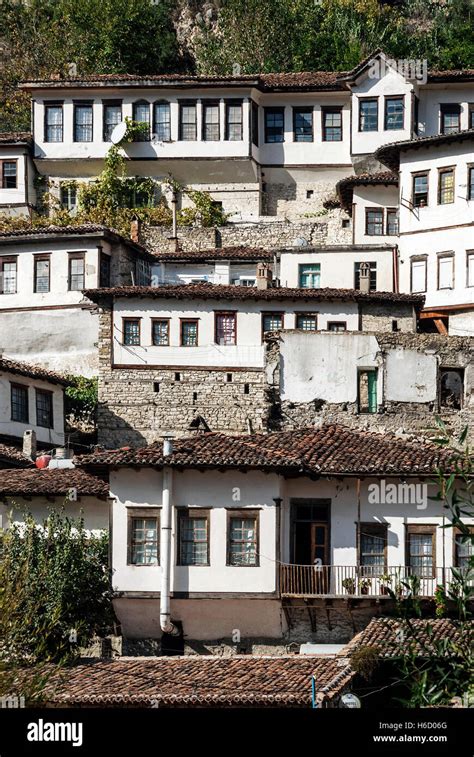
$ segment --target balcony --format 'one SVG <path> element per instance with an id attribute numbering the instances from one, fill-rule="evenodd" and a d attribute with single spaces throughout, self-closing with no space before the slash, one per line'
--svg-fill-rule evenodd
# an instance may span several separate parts
<path id="1" fill-rule="evenodd" d="M 282 597 L 310 597 L 345 598 L 352 597 L 359 598 L 365 596 L 370 598 L 389 597 L 389 589 L 402 596 L 408 592 L 403 585 L 412 575 L 418 575 L 412 568 L 405 566 L 387 567 L 382 574 L 375 573 L 373 568 L 350 566 L 325 566 L 280 564 L 280 593 Z M 448 589 L 453 577 L 451 568 L 435 568 L 432 575 L 419 574 L 420 582 L 419 596 L 424 597 L 433 597 L 437 586 L 441 585 Z"/>

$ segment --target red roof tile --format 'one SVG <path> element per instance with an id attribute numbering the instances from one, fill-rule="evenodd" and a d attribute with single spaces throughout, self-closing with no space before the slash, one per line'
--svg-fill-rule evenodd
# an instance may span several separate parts
<path id="1" fill-rule="evenodd" d="M 468 129 L 446 134 L 439 134 L 428 136 L 419 137 L 414 139 L 390 143 L 382 146 L 377 149 L 374 154 L 375 158 L 388 167 L 392 171 L 398 171 L 400 166 L 400 153 L 408 150 L 440 146 L 474 139 L 474 129 Z"/>
<path id="2" fill-rule="evenodd" d="M 413 653 L 423 656 L 432 656 L 440 653 L 438 643 L 447 640 L 457 645 L 474 644 L 474 620 L 469 623 L 462 628 L 457 621 L 449 619 L 412 619 L 408 621 L 385 617 L 387 618 L 373 618 L 365 629 L 354 637 L 341 653 L 345 657 L 350 657 L 362 647 L 367 646 L 376 647 L 381 657 L 391 658 Z"/>
<path id="3" fill-rule="evenodd" d="M 0 144 L 28 144 L 32 143 L 32 134 L 29 132 L 0 132 Z"/>
<path id="4" fill-rule="evenodd" d="M 421 295 L 387 292 L 364 292 L 352 289 L 321 288 L 321 289 L 277 287 L 261 290 L 256 287 L 237 287 L 233 285 L 224 285 L 202 282 L 197 284 L 164 285 L 157 287 L 118 287 L 106 289 L 95 289 L 83 290 L 86 296 L 95 301 L 110 297 L 127 298 L 176 299 L 206 299 L 274 301 L 285 300 L 338 301 L 363 302 L 397 302 L 418 305 L 422 305 L 425 298 Z"/>
<path id="5" fill-rule="evenodd" d="M 120 234 L 117 230 L 103 225 L 90 223 L 90 224 L 71 225 L 61 226 L 54 225 L 38 226 L 27 225 L 23 228 L 19 228 L 14 230 L 0 231 L 0 243 L 3 241 L 20 239 L 24 237 L 29 239 L 33 237 L 42 237 L 46 236 L 51 237 L 74 236 L 100 235 L 110 239 L 124 243 L 149 258 L 151 262 L 156 258 L 143 246 Z"/>
<path id="6" fill-rule="evenodd" d="M 78 496 L 88 496 L 107 497 L 109 493 L 108 483 L 102 479 L 84 470 L 72 468 L 45 470 L 33 468 L 24 470 L 16 469 L 10 469 L 0 470 L 0 495 L 7 496 L 19 496 L 23 495 L 32 496 L 64 496 L 72 489 L 76 489 Z"/>
<path id="7" fill-rule="evenodd" d="M 336 189 L 342 205 L 347 211 L 352 212 L 353 190 L 355 186 L 388 185 L 398 186 L 398 176 L 390 171 L 380 172 L 371 174 L 367 173 L 351 176 L 340 180 L 336 185 Z"/>
<path id="8" fill-rule="evenodd" d="M 6 372 L 27 377 L 43 380 L 48 382 L 67 386 L 68 382 L 65 377 L 57 373 L 36 365 L 0 357 L 0 372 Z"/>
<path id="9" fill-rule="evenodd" d="M 238 260 L 255 261 L 264 260 L 269 261 L 273 260 L 274 252 L 258 247 L 235 246 L 229 247 L 196 250 L 183 250 L 159 252 L 153 253 L 157 259 L 161 261 L 197 262 L 211 260 Z"/>
<path id="10" fill-rule="evenodd" d="M 5 442 L 0 441 L 0 468 L 14 466 L 20 468 L 34 467 L 34 462 L 25 456 L 20 448 L 13 445 L 4 443 Z"/>
<path id="11" fill-rule="evenodd" d="M 223 658 L 211 656 L 132 658 L 93 661 L 76 665 L 50 677 L 42 695 L 47 704 L 67 705 L 138 706 L 201 706 L 225 707 L 262 706 L 311 707 L 311 676 L 316 676 L 317 690 L 321 701 L 327 701 L 340 696 L 355 675 L 345 660 L 336 658 L 326 659 L 297 655 L 285 657 L 236 657 Z"/>
<path id="12" fill-rule="evenodd" d="M 175 440 L 173 453 L 166 458 L 166 464 L 174 467 L 197 468 L 246 468 L 264 470 L 278 470 L 312 475 L 405 474 L 432 475 L 441 462 L 447 465 L 449 453 L 434 445 L 401 440 L 392 434 L 379 434 L 354 430 L 336 425 L 327 425 L 320 428 L 236 436 L 229 436 L 219 433 L 201 433 L 191 438 Z M 142 448 L 98 451 L 78 457 L 77 464 L 83 466 L 91 465 L 120 466 L 163 466 L 164 460 L 161 443 Z"/>

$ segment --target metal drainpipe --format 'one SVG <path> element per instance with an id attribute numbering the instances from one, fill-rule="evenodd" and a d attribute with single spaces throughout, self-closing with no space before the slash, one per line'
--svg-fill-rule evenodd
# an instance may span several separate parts
<path id="1" fill-rule="evenodd" d="M 161 529 L 161 556 L 162 568 L 160 602 L 160 626 L 163 633 L 178 635 L 179 631 L 171 621 L 170 604 L 171 551 L 172 519 L 172 469 L 164 464 L 163 471 L 162 500 Z M 163 454 L 164 459 L 172 453 L 172 442 L 170 438 L 165 438 L 163 442 Z"/>

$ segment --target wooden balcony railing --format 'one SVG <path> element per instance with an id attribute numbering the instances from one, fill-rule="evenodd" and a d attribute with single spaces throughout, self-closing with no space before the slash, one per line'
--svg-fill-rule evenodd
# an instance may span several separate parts
<path id="1" fill-rule="evenodd" d="M 378 568 L 376 573 L 373 568 L 350 566 L 325 566 L 280 564 L 280 594 L 287 597 L 310 596 L 314 597 L 323 596 L 340 597 L 389 596 L 388 588 L 402 595 L 408 593 L 402 582 L 410 581 L 410 576 L 417 575 L 419 579 L 419 597 L 433 597 L 437 586 L 441 585 L 448 589 L 453 579 L 452 568 L 438 568 L 429 573 L 424 574 L 406 566 L 388 567 L 381 574 Z"/>

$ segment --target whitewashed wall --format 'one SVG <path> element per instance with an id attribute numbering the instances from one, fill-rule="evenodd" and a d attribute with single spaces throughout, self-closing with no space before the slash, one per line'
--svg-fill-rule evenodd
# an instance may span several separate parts
<path id="1" fill-rule="evenodd" d="M 33 204 L 35 200 L 33 189 L 33 185 L 34 169 L 25 148 L 0 146 L 0 160 L 17 160 L 17 187 L 13 189 L 0 188 L 0 212 L 5 212 L 9 214 L 9 206 L 16 205 L 20 207 L 10 209 L 16 214 L 28 214 L 28 203 Z"/>
<path id="2" fill-rule="evenodd" d="M 85 529 L 89 532 L 97 536 L 104 531 L 108 531 L 109 525 L 109 503 L 90 496 L 80 497 L 77 502 L 65 502 L 65 498 L 55 497 L 53 502 L 41 496 L 34 496 L 30 499 L 25 499 L 20 496 L 11 496 L 6 502 L 0 502 L 0 526 L 6 529 L 9 525 L 25 523 L 25 513 L 31 513 L 36 522 L 40 523 L 47 518 L 51 507 L 60 510 L 64 507 L 64 514 L 73 519 L 83 518 Z"/>
<path id="3" fill-rule="evenodd" d="M 15 374 L 0 369 L 0 434 L 22 437 L 25 430 L 32 429 L 36 432 L 38 441 L 52 444 L 52 446 L 64 444 L 64 412 L 63 387 L 49 382 Z M 29 398 L 29 422 L 25 424 L 11 420 L 11 383 L 20 384 L 28 388 Z M 53 396 L 53 421 L 54 427 L 51 429 L 36 425 L 36 388 L 52 392 Z"/>
<path id="4" fill-rule="evenodd" d="M 375 262 L 377 266 L 377 291 L 393 291 L 393 256 L 391 247 L 375 247 L 373 236 L 365 249 L 356 250 L 331 248 L 316 251 L 306 252 L 302 250 L 297 251 L 285 251 L 281 253 L 280 266 L 280 280 L 282 286 L 299 287 L 299 266 L 303 264 L 320 264 L 321 278 L 321 287 L 353 289 L 355 284 L 354 267 L 355 263 L 368 262 Z M 381 243 L 389 240 L 385 237 L 379 237 Z"/>
<path id="5" fill-rule="evenodd" d="M 398 235 L 389 235 L 385 233 L 386 229 L 386 209 L 398 209 L 399 205 L 398 186 L 389 186 L 377 185 L 375 186 L 358 186 L 354 187 L 353 200 L 354 205 L 352 220 L 354 232 L 354 244 L 361 244 L 372 245 L 377 242 L 395 245 L 398 241 Z M 366 208 L 382 208 L 384 211 L 384 234 L 380 236 L 366 235 Z"/>

